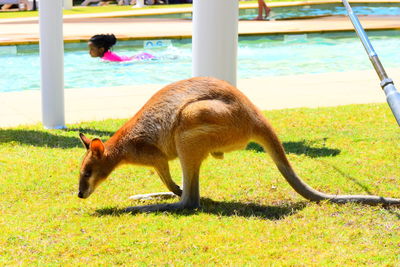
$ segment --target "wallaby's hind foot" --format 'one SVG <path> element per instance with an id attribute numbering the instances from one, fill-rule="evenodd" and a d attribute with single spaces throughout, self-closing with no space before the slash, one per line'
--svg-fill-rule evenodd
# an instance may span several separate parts
<path id="1" fill-rule="evenodd" d="M 158 193 L 140 194 L 134 195 L 129 197 L 129 199 L 134 200 L 142 200 L 161 199 L 169 199 L 179 197 L 179 196 L 171 192 L 158 192 Z"/>
<path id="2" fill-rule="evenodd" d="M 176 203 L 159 204 L 149 205 L 139 206 L 135 206 L 129 207 L 125 209 L 125 212 L 146 212 L 144 213 L 151 212 L 174 211 L 175 211 L 187 209 L 190 210 L 194 210 L 200 207 L 200 205 L 187 205 L 181 201 Z"/>

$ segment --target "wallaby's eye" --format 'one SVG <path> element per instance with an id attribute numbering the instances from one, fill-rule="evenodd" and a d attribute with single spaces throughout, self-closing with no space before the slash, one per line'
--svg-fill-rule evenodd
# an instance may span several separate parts
<path id="1" fill-rule="evenodd" d="M 91 175 L 91 171 L 85 171 L 83 175 L 84 177 L 85 178 L 89 178 Z"/>

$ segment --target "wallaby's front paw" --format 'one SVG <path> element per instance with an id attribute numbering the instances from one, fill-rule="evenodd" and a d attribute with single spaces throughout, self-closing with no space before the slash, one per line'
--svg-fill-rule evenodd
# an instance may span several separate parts
<path id="1" fill-rule="evenodd" d="M 176 196 L 181 197 L 182 196 L 182 192 L 183 192 L 181 188 L 178 186 L 177 187 L 174 191 L 173 189 L 173 192 Z"/>

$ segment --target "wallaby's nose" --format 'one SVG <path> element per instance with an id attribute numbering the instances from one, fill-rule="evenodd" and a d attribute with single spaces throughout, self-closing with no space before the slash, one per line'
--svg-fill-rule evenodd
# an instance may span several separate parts
<path id="1" fill-rule="evenodd" d="M 83 198 L 83 193 L 81 192 L 79 192 L 78 195 L 79 198 Z"/>

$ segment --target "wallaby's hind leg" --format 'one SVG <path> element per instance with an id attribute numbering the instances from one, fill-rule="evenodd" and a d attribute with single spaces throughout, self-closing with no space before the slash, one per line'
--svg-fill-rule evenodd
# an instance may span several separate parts
<path id="1" fill-rule="evenodd" d="M 183 175 L 183 190 L 181 199 L 180 204 L 182 208 L 195 209 L 200 207 L 200 201 L 199 178 L 200 168 L 202 160 L 206 157 L 207 153 L 202 153 L 199 151 L 193 151 L 193 149 L 189 149 L 185 151 L 191 151 L 190 153 L 184 152 L 180 152 L 180 161 L 182 169 Z"/>
<path id="2" fill-rule="evenodd" d="M 180 203 L 183 208 L 194 209 L 200 207 L 199 173 L 202 161 L 210 154 L 217 158 L 223 158 L 223 152 L 237 149 L 242 147 L 247 143 L 249 135 L 247 131 L 237 127 L 236 120 L 238 116 L 246 116 L 245 112 L 240 112 L 240 106 L 230 104 L 220 100 L 202 100 L 190 104 L 182 111 L 180 119 L 180 124 L 176 131 L 175 142 L 183 173 L 183 190 Z"/>

